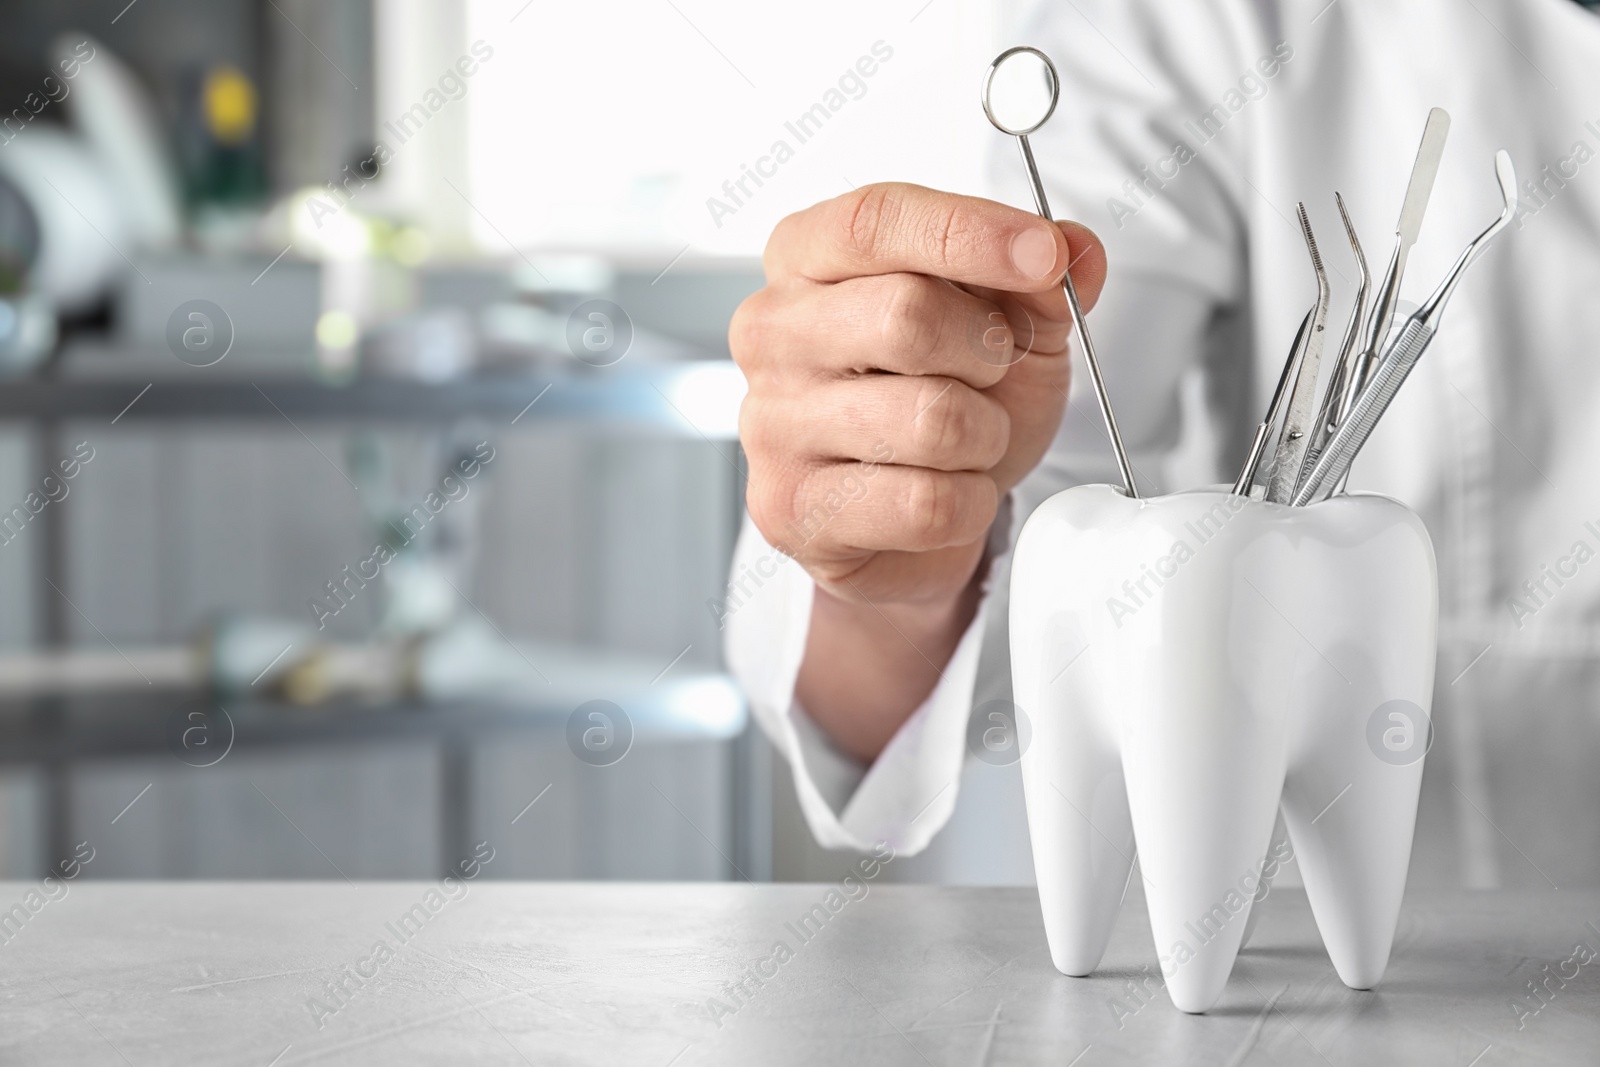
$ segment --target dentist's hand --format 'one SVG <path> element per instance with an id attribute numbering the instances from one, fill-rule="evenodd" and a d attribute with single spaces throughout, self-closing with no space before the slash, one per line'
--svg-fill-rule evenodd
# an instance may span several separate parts
<path id="1" fill-rule="evenodd" d="M 1093 306 L 1105 278 L 1105 251 L 1090 230 L 1072 223 L 1053 224 L 1014 207 L 903 184 L 873 185 L 789 216 L 773 232 L 764 257 L 768 285 L 742 304 L 731 325 L 729 344 L 750 386 L 740 414 L 740 435 L 750 463 L 746 508 L 769 543 L 800 561 L 818 585 L 795 696 L 840 749 L 870 762 L 933 688 L 975 614 L 980 595 L 974 578 L 1000 499 L 1040 461 L 1054 436 L 1067 400 L 1070 314 L 1059 282 L 1069 267 L 1084 307 Z"/>
<path id="2" fill-rule="evenodd" d="M 730 331 L 731 353 L 749 381 L 739 432 L 751 466 L 746 506 L 768 542 L 798 559 L 824 591 L 842 600 L 875 604 L 949 604 L 973 578 L 999 500 L 1038 463 L 1056 432 L 1066 401 L 1070 317 L 1060 281 L 1069 264 L 1084 307 L 1093 306 L 1105 276 L 1104 248 L 1089 230 L 1072 222 L 1053 225 L 1028 212 L 989 201 L 902 184 L 872 185 L 789 216 L 776 227 L 763 256 L 768 285 L 738 308 Z"/>

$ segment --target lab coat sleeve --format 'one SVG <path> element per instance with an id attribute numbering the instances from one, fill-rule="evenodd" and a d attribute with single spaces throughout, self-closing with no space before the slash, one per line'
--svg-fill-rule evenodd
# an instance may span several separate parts
<path id="1" fill-rule="evenodd" d="M 984 598 L 929 698 L 907 720 L 869 768 L 839 751 L 794 699 L 794 689 L 804 652 L 815 585 L 802 566 L 773 549 L 747 517 L 741 531 L 722 614 L 729 665 L 744 689 L 756 720 L 791 767 L 800 807 L 816 840 L 822 847 L 866 851 L 883 842 L 905 856 L 922 851 L 951 816 L 965 752 L 965 736 L 989 608 L 993 558 L 1008 548 L 1011 532 L 1009 497 L 993 525 L 982 566 Z"/>

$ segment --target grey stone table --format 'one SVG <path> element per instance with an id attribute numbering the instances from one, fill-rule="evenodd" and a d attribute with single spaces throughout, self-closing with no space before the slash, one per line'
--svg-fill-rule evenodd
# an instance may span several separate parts
<path id="1" fill-rule="evenodd" d="M 1579 943 L 1600 952 L 1600 894 L 1410 896 L 1387 978 L 1375 992 L 1350 992 L 1335 978 L 1300 893 L 1281 889 L 1266 900 L 1259 928 L 1218 1007 L 1207 1016 L 1183 1016 L 1152 988 L 1156 959 L 1140 902 L 1130 899 L 1100 975 L 1069 979 L 1051 969 L 1032 891 L 852 885 L 853 901 L 823 885 L 493 883 L 0 883 L 0 931 L 0 1062 L 38 1064 L 408 1064 L 845 1064 L 1330 1064 L 1483 1067 L 1512 1063 L 1600 1063 L 1600 958 L 1586 963 Z"/>

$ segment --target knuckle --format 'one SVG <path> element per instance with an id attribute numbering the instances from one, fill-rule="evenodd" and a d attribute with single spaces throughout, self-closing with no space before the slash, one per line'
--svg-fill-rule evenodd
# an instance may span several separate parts
<path id="1" fill-rule="evenodd" d="M 993 370 L 985 377 L 997 381 L 1004 371 L 1015 359 L 1016 335 L 1006 314 L 992 303 L 985 301 L 970 321 L 972 348 L 981 363 Z"/>
<path id="2" fill-rule="evenodd" d="M 760 356 L 770 337 L 770 324 L 772 313 L 770 290 L 762 289 L 748 297 L 737 307 L 730 321 L 728 334 L 731 355 L 735 363 L 747 373 L 758 364 Z"/>
<path id="3" fill-rule="evenodd" d="M 938 262 L 948 264 L 954 261 L 954 254 L 963 239 L 961 228 L 959 211 L 953 206 L 946 206 L 933 212 L 929 221 L 927 234 L 931 250 L 936 253 Z"/>
<path id="4" fill-rule="evenodd" d="M 962 500 L 958 480 L 947 474 L 919 468 L 911 474 L 906 493 L 906 509 L 908 521 L 912 529 L 920 532 L 924 541 L 931 545 L 948 543 L 951 536 L 958 528 L 962 515 Z"/>
<path id="5" fill-rule="evenodd" d="M 873 184 L 856 191 L 846 198 L 844 221 L 844 242 L 851 255 L 864 262 L 870 262 L 881 253 L 893 227 L 898 211 L 893 185 Z"/>
<path id="6" fill-rule="evenodd" d="M 805 565 L 808 572 L 816 582 L 834 595 L 850 599 L 852 593 L 856 593 L 848 583 L 852 575 L 860 571 L 863 564 L 861 559 L 852 557 L 838 560 L 822 559 L 808 560 Z"/>
<path id="7" fill-rule="evenodd" d="M 810 208 L 789 214 L 778 221 L 769 236 L 762 255 L 762 265 L 769 279 L 779 272 L 788 251 L 801 239 L 813 213 Z"/>
<path id="8" fill-rule="evenodd" d="M 977 428 L 973 411 L 963 401 L 953 381 L 942 378 L 925 378 L 918 390 L 912 428 L 912 438 L 919 454 L 938 460 L 956 460 L 971 450 Z"/>
<path id="9" fill-rule="evenodd" d="M 805 479 L 796 477 L 779 464 L 766 463 L 758 476 L 754 462 L 746 493 L 746 509 L 751 519 L 769 543 L 777 547 L 781 541 L 780 535 L 797 513 Z"/>
<path id="10" fill-rule="evenodd" d="M 766 404 L 755 396 L 747 395 L 740 405 L 738 417 L 738 433 L 741 447 L 755 462 L 757 458 L 771 454 L 773 441 L 769 432 L 770 418 Z"/>
<path id="11" fill-rule="evenodd" d="M 940 315 L 926 280 L 914 275 L 897 275 L 886 281 L 880 320 L 881 341 L 889 353 L 904 356 L 918 356 L 930 353 L 937 341 L 940 330 Z"/>
<path id="12" fill-rule="evenodd" d="M 947 267 L 967 260 L 977 240 L 977 233 L 972 224 L 969 214 L 957 200 L 942 200 L 930 205 L 922 221 L 919 234 L 927 247 L 927 252 L 931 260 Z"/>

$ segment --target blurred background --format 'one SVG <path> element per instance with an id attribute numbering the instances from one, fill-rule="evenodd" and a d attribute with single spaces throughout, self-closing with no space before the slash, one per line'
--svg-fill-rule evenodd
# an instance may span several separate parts
<path id="1" fill-rule="evenodd" d="M 720 665 L 728 560 L 742 509 L 743 464 L 733 432 L 743 382 L 727 357 L 726 323 L 761 281 L 759 253 L 774 222 L 804 205 L 886 177 L 983 193 L 994 137 L 975 100 L 984 65 L 1007 39 L 1017 4 L 950 0 L 754 4 L 715 0 L 53 0 L 49 5 L 8 0 L 0 10 L 0 878 L 33 878 L 90 844 L 84 878 L 429 878 L 492 846 L 485 878 L 825 878 L 846 861 L 812 846 L 784 777 Z"/>

